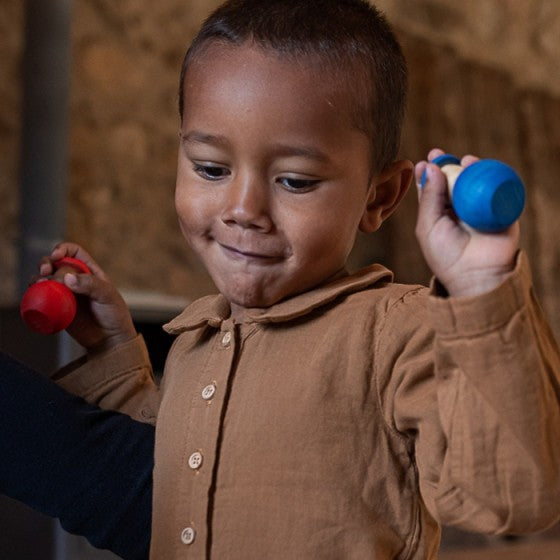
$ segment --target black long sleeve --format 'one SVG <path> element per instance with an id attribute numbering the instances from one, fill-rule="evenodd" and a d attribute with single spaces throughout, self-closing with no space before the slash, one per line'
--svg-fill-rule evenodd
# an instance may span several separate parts
<path id="1" fill-rule="evenodd" d="M 0 352 L 0 492 L 52 517 L 57 517 L 68 532 L 85 536 L 95 547 L 108 549 L 127 560 L 148 559 L 151 532 L 153 455 L 155 431 L 153 426 L 135 421 L 123 414 L 101 410 L 66 392 L 38 373 Z"/>

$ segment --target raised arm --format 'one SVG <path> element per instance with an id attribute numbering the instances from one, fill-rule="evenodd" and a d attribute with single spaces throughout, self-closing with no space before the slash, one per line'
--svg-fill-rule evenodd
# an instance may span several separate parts
<path id="1" fill-rule="evenodd" d="M 525 533 L 540 530 L 560 520 L 560 351 L 535 299 L 527 257 L 518 250 L 519 227 L 517 223 L 498 233 L 486 233 L 465 228 L 450 211 L 445 178 L 438 166 L 424 162 L 417 167 L 417 182 L 426 169 L 427 181 L 421 193 L 417 233 L 423 253 L 435 276 L 431 296 L 416 310 L 420 317 L 415 328 L 410 321 L 411 310 L 402 305 L 393 310 L 394 329 L 411 328 L 407 343 L 396 360 L 386 397 L 396 402 L 389 422 L 413 441 L 421 491 L 427 507 L 440 522 L 475 531 L 497 533 Z M 470 156 L 463 159 L 462 165 L 467 166 L 478 160 Z M 430 160 L 442 154 L 439 150 L 430 153 Z"/>

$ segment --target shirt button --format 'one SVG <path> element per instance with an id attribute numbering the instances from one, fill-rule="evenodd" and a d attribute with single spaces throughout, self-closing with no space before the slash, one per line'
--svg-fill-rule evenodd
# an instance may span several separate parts
<path id="1" fill-rule="evenodd" d="M 208 384 L 202 391 L 202 398 L 207 401 L 212 399 L 215 394 L 216 390 L 216 386 L 213 384 Z"/>
<path id="2" fill-rule="evenodd" d="M 202 464 L 203 460 L 203 455 L 199 452 L 195 452 L 190 455 L 188 462 L 189 467 L 194 470 L 196 470 L 200 468 Z"/>
<path id="3" fill-rule="evenodd" d="M 231 342 L 232 336 L 231 332 L 227 331 L 223 336 L 221 343 L 223 347 L 227 348 L 228 347 L 229 347 Z"/>
<path id="4" fill-rule="evenodd" d="M 189 545 L 193 543 L 195 539 L 196 535 L 196 534 L 195 530 L 191 527 L 187 527 L 182 530 L 181 535 L 181 539 L 184 544 Z"/>

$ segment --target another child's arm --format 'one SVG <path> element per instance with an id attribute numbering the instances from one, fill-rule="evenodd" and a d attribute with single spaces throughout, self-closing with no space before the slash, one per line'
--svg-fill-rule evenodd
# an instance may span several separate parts
<path id="1" fill-rule="evenodd" d="M 98 548 L 108 549 L 129 560 L 144 560 L 148 558 L 150 545 L 153 455 L 155 431 L 153 426 L 132 420 L 125 415 L 99 409 L 67 393 L 46 378 L 0 352 L 0 449 L 3 457 L 0 463 L 0 492 L 60 521 L 66 531 L 84 536 Z"/>

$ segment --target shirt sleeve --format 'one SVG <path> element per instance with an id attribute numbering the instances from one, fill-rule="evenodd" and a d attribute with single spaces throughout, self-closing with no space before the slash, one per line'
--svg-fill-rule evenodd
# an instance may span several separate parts
<path id="1" fill-rule="evenodd" d="M 143 337 L 139 334 L 135 339 L 117 346 L 109 351 L 95 355 L 82 357 L 54 373 L 51 378 L 65 390 L 84 399 L 88 402 L 107 410 L 114 410 L 126 414 L 139 421 L 154 424 L 159 407 L 160 393 L 154 378 L 148 352 Z"/>
<path id="2" fill-rule="evenodd" d="M 527 533 L 544 529 L 560 520 L 560 360 L 558 348 L 534 296 L 529 268 L 525 255 L 521 252 L 515 270 L 507 280 L 493 291 L 474 298 L 441 298 L 432 293 L 422 305 L 418 300 L 412 306 L 419 321 L 410 321 L 411 305 L 399 305 L 388 325 L 386 343 L 394 348 L 398 339 L 397 328 L 412 324 L 404 341 L 400 341 L 384 397 L 393 401 L 385 406 L 388 422 L 412 443 L 412 453 L 417 466 L 422 497 L 433 516 L 441 523 L 479 532 L 499 534 Z"/>

